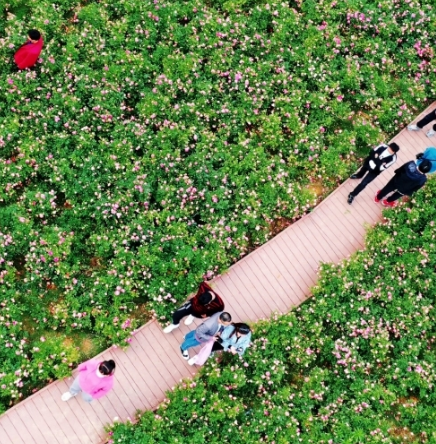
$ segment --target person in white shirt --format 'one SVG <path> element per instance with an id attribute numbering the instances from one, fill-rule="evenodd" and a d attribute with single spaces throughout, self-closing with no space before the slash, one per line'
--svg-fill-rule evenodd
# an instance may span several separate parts
<path id="1" fill-rule="evenodd" d="M 396 154 L 400 148 L 394 141 L 388 145 L 382 144 L 376 147 L 365 160 L 359 171 L 349 177 L 352 179 L 359 179 L 364 178 L 361 182 L 348 196 L 347 202 L 351 204 L 356 196 L 371 182 L 381 173 L 391 166 L 396 162 L 397 158 Z"/>

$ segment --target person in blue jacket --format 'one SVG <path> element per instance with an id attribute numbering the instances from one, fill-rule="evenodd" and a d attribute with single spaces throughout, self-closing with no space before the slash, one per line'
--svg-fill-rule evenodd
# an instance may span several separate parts
<path id="1" fill-rule="evenodd" d="M 424 160 L 428 160 L 430 161 L 432 166 L 431 167 L 430 171 L 427 173 L 432 173 L 436 172 L 436 148 L 434 147 L 429 147 L 423 152 L 425 153 L 421 153 L 417 154 L 416 159 L 417 157 L 416 165 L 419 166 L 423 161 Z"/>
<path id="2" fill-rule="evenodd" d="M 221 350 L 228 351 L 234 354 L 238 353 L 241 357 L 245 351 L 251 343 L 251 329 L 247 324 L 243 323 L 233 323 L 225 328 L 220 335 L 220 337 L 214 344 L 212 348 L 212 352 Z"/>

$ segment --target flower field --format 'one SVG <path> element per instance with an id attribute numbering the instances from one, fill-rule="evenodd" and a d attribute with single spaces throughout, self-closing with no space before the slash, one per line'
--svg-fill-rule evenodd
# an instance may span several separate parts
<path id="1" fill-rule="evenodd" d="M 436 211 L 433 204 L 436 197 L 436 181 L 432 179 L 411 203 L 386 213 L 385 223 L 368 232 L 366 248 L 341 264 L 323 266 L 318 286 L 314 288 L 314 296 L 296 310 L 254 326 L 254 342 L 241 359 L 227 353 L 221 362 L 210 360 L 195 379 L 176 388 L 155 412 L 144 412 L 136 424 L 117 424 L 111 429 L 109 443 L 150 444 L 191 442 L 196 443 L 304 443 L 435 443 L 436 321 L 435 317 Z"/>
<path id="2" fill-rule="evenodd" d="M 127 345 L 135 329 L 153 315 L 165 322 L 175 305 L 191 293 L 201 279 L 213 277 L 313 207 L 354 169 L 357 160 L 372 146 L 396 133 L 436 96 L 434 53 L 436 19 L 432 1 L 293 1 L 288 3 L 257 1 L 173 1 L 114 0 L 88 1 L 8 0 L 0 19 L 0 304 L 0 412 L 54 378 L 64 377 L 78 361 L 93 355 L 110 344 Z M 17 73 L 11 58 L 31 27 L 41 30 L 45 43 L 37 68 Z"/>

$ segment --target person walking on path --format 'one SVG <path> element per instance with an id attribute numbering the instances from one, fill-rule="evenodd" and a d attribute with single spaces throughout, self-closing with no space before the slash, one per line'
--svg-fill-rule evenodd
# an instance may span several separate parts
<path id="1" fill-rule="evenodd" d="M 89 403 L 104 396 L 112 389 L 114 380 L 115 362 L 112 360 L 102 362 L 94 359 L 92 359 L 83 363 L 78 366 L 79 373 L 70 387 L 68 392 L 66 392 L 61 396 L 62 401 L 67 401 L 81 392 L 85 402 Z"/>
<path id="2" fill-rule="evenodd" d="M 373 149 L 365 160 L 359 171 L 350 177 L 352 179 L 363 179 L 360 183 L 348 196 L 347 202 L 351 204 L 356 196 L 370 183 L 381 173 L 394 164 L 397 160 L 397 156 L 396 154 L 400 148 L 394 141 L 388 145 L 382 144 Z"/>
<path id="3" fill-rule="evenodd" d="M 436 172 L 436 148 L 432 147 L 428 147 L 424 152 L 425 153 L 420 153 L 416 155 L 417 160 L 416 163 L 419 167 L 423 160 L 428 160 L 431 162 L 432 166 L 429 172 L 427 173 L 432 173 Z"/>
<path id="4" fill-rule="evenodd" d="M 182 357 L 187 360 L 189 359 L 189 354 L 187 350 L 192 347 L 205 343 L 214 338 L 216 339 L 226 326 L 230 324 L 232 319 L 230 314 L 226 312 L 218 312 L 213 315 L 194 330 L 190 331 L 185 337 L 184 341 L 180 347 Z"/>
<path id="5" fill-rule="evenodd" d="M 407 127 L 409 131 L 418 131 L 420 130 L 429 123 L 435 120 L 436 120 L 436 109 L 435 109 L 422 118 L 422 119 L 415 124 L 408 125 L 408 127 Z M 436 124 L 433 124 L 432 128 L 431 128 L 426 132 L 427 137 L 433 137 L 436 133 Z"/>
<path id="6" fill-rule="evenodd" d="M 43 44 L 43 40 L 39 31 L 34 29 L 28 30 L 28 38 L 27 42 L 22 45 L 17 51 L 14 56 L 15 62 L 20 70 L 33 67 L 36 63 L 39 57 L 42 50 Z"/>
<path id="7" fill-rule="evenodd" d="M 187 362 L 191 365 L 203 365 L 207 359 L 211 352 L 224 350 L 242 356 L 250 344 L 251 342 L 251 329 L 246 323 L 232 323 L 225 328 L 210 348 L 209 355 L 203 356 L 201 349 L 198 355 L 196 355 Z"/>
<path id="8" fill-rule="evenodd" d="M 221 297 L 215 292 L 212 289 L 206 282 L 202 282 L 199 287 L 197 294 L 176 310 L 173 314 L 173 322 L 164 329 L 164 333 L 169 333 L 180 326 L 178 325 L 183 317 L 188 316 L 184 323 L 188 325 L 192 324 L 194 318 L 207 318 L 218 312 L 223 312 L 225 305 Z"/>
<path id="9" fill-rule="evenodd" d="M 432 166 L 430 160 L 424 159 L 418 167 L 414 161 L 410 161 L 404 164 L 399 169 L 395 170 L 395 174 L 390 181 L 386 184 L 384 188 L 376 193 L 374 200 L 377 204 L 381 199 L 383 205 L 389 207 L 395 207 L 399 198 L 404 195 L 410 196 L 422 187 L 423 187 L 427 179 L 426 175 L 430 170 Z M 393 191 L 393 193 L 387 199 L 382 200 L 385 196 Z"/>

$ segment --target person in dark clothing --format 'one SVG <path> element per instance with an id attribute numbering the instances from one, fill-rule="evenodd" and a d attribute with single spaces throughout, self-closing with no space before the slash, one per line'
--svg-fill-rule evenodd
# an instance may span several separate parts
<path id="1" fill-rule="evenodd" d="M 421 130 L 424 126 L 433 121 L 436 120 L 436 109 L 435 109 L 422 118 L 421 120 L 416 123 L 418 124 L 412 124 L 407 127 L 409 131 L 417 131 Z M 433 124 L 432 128 L 426 132 L 427 137 L 433 137 L 436 133 L 436 124 Z"/>
<path id="2" fill-rule="evenodd" d="M 347 202 L 351 204 L 356 196 L 371 182 L 380 174 L 396 162 L 397 158 L 396 154 L 400 148 L 394 141 L 388 145 L 384 144 L 380 145 L 370 152 L 370 155 L 365 160 L 360 170 L 351 176 L 351 179 L 363 179 L 360 183 L 348 196 Z"/>
<path id="3" fill-rule="evenodd" d="M 431 169 L 432 165 L 430 161 L 425 158 L 418 167 L 414 161 L 409 161 L 396 170 L 392 179 L 387 183 L 383 189 L 378 191 L 375 196 L 375 202 L 377 203 L 381 201 L 384 206 L 391 207 L 395 207 L 399 198 L 404 195 L 410 196 L 422 187 L 423 187 L 427 179 L 426 175 Z M 393 191 L 393 193 L 387 199 L 382 200 L 385 196 Z"/>
<path id="4" fill-rule="evenodd" d="M 194 318 L 207 318 L 218 312 L 223 312 L 225 305 L 222 299 L 206 282 L 201 283 L 197 294 L 176 310 L 173 314 L 173 322 L 164 329 L 164 333 L 169 333 L 179 327 L 180 320 L 186 316 L 188 316 L 184 323 L 188 325 L 192 324 Z"/>

